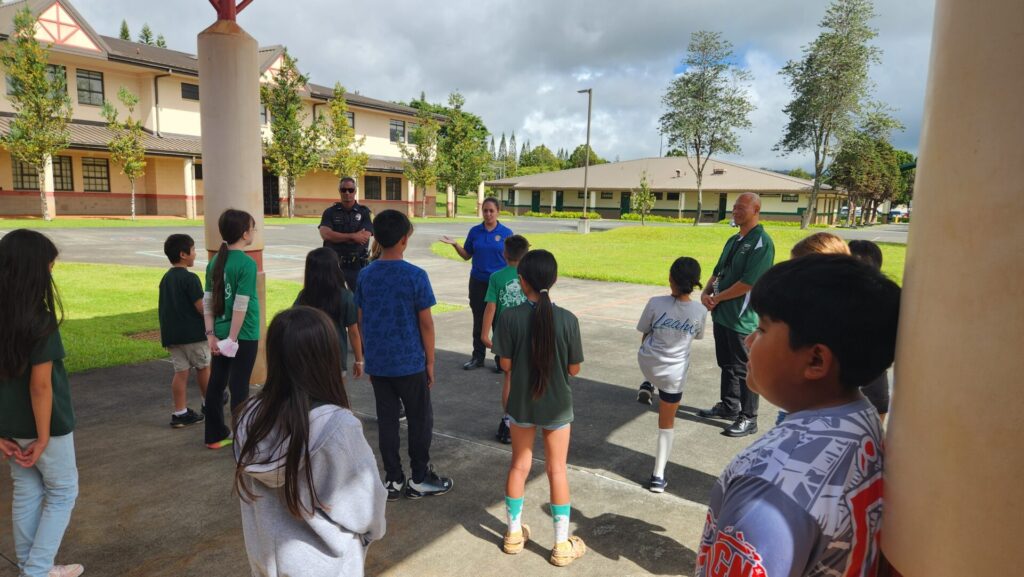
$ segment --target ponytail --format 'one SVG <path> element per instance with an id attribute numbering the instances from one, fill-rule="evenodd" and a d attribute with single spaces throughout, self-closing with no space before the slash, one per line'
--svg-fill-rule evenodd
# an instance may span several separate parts
<path id="1" fill-rule="evenodd" d="M 228 243 L 223 241 L 215 257 L 215 263 L 212 275 L 213 285 L 212 291 L 213 301 L 213 308 L 214 318 L 219 317 L 224 314 L 226 297 L 225 292 L 225 285 L 224 272 L 229 254 Z"/>
<path id="2" fill-rule="evenodd" d="M 227 209 L 219 216 L 218 227 L 222 239 L 222 243 L 217 253 L 214 268 L 212 272 L 212 281 L 213 313 L 216 318 L 225 313 L 225 269 L 229 254 L 228 245 L 236 243 L 255 226 L 255 220 L 250 214 L 244 211 L 233 209 Z"/>
<path id="3" fill-rule="evenodd" d="M 544 394 L 550 381 L 552 371 L 557 369 L 554 365 L 556 345 L 553 306 L 548 291 L 557 279 L 557 263 L 553 255 L 545 250 L 532 250 L 525 255 L 518 266 L 518 273 L 529 287 L 538 292 L 538 299 L 535 305 L 531 319 L 531 358 L 529 380 L 532 397 L 536 400 Z"/>

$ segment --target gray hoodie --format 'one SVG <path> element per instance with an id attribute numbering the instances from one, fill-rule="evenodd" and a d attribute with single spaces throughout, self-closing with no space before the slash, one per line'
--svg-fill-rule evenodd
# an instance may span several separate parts
<path id="1" fill-rule="evenodd" d="M 314 486 L 322 506 L 315 509 L 313 516 L 299 520 L 291 515 L 279 493 L 284 484 L 284 453 L 286 446 L 269 437 L 259 444 L 262 451 L 275 450 L 271 464 L 246 466 L 243 483 L 258 496 L 252 503 L 240 502 L 245 544 L 253 577 L 272 577 L 363 576 L 365 552 L 371 541 L 380 539 L 385 534 L 385 507 L 387 494 L 380 479 L 375 458 L 363 434 L 361 422 L 348 410 L 334 405 L 324 405 L 310 411 L 309 447 Z M 236 457 L 245 440 L 251 411 L 247 411 L 238 429 L 235 447 Z M 311 503 L 303 472 L 299 472 L 301 503 Z"/>

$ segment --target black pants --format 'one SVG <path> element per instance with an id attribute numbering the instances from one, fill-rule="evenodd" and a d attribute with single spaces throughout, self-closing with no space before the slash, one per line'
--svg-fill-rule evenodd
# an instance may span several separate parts
<path id="1" fill-rule="evenodd" d="M 414 482 L 421 482 L 426 474 L 430 459 L 429 454 L 432 438 L 433 417 L 431 401 L 425 372 L 397 377 L 370 376 L 375 396 L 379 433 L 379 446 L 386 473 L 386 481 L 402 481 L 404 476 L 400 454 L 399 417 L 399 401 L 404 404 L 407 418 L 410 465 Z"/>
<path id="2" fill-rule="evenodd" d="M 362 270 L 363 266 L 357 262 L 353 264 L 343 264 L 341 268 L 348 288 L 352 293 L 356 293 L 357 279 L 360 271 Z"/>
<path id="3" fill-rule="evenodd" d="M 208 445 L 227 438 L 231 430 L 226 426 L 223 412 L 224 392 L 226 387 L 230 389 L 231 411 L 233 415 L 236 408 L 248 398 L 250 380 L 258 350 L 258 340 L 239 340 L 236 356 L 231 358 L 220 355 L 213 356 L 211 362 L 211 372 L 205 400 L 206 411 L 205 428 L 205 441 Z"/>
<path id="4" fill-rule="evenodd" d="M 713 329 L 715 343 L 717 364 L 721 369 L 721 400 L 726 409 L 732 412 L 739 411 L 742 416 L 752 419 L 757 417 L 759 402 L 759 396 L 748 388 L 746 381 L 748 354 L 744 341 L 747 335 L 734 331 L 714 322 Z"/>
<path id="5" fill-rule="evenodd" d="M 470 276 L 469 283 L 469 301 L 473 316 L 473 358 L 483 361 L 486 355 L 486 349 L 481 337 L 483 318 L 486 305 L 484 301 L 488 286 L 488 282 L 475 279 Z"/>

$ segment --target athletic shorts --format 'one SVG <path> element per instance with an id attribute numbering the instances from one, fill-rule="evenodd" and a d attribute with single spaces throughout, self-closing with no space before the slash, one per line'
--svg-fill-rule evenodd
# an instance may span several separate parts
<path id="1" fill-rule="evenodd" d="M 676 393 L 669 393 L 659 389 L 659 396 L 660 400 L 666 403 L 672 404 L 681 402 L 682 397 L 682 392 Z"/>
<path id="2" fill-rule="evenodd" d="M 173 345 L 167 347 L 175 372 L 188 371 L 191 367 L 199 370 L 208 367 L 211 361 L 211 354 L 210 347 L 207 341 L 199 342 L 181 345 Z"/>
<path id="3" fill-rule="evenodd" d="M 537 425 L 531 423 L 521 422 L 516 421 L 511 415 L 508 416 L 510 425 L 513 425 L 525 428 L 537 427 Z M 555 425 L 541 426 L 542 429 L 548 431 L 554 431 L 569 427 L 571 423 L 564 423 Z"/>

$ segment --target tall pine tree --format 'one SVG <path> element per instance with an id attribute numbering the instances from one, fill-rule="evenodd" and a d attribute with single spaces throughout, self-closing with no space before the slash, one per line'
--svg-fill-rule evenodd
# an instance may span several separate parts
<path id="1" fill-rule="evenodd" d="M 121 25 L 120 24 L 119 39 L 127 41 L 131 41 L 131 34 L 127 22 L 123 18 Z"/>

